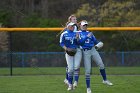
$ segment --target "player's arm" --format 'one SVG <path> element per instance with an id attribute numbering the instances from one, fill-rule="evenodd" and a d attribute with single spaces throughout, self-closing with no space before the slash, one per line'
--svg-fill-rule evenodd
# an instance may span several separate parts
<path id="1" fill-rule="evenodd" d="M 64 48 L 62 49 L 67 50 L 67 47 L 65 46 L 62 47 Z"/>
<path id="2" fill-rule="evenodd" d="M 103 47 L 103 42 L 100 41 L 96 39 L 94 35 L 93 35 L 92 39 L 94 39 L 94 42 L 95 46 L 94 46 L 96 50 L 97 50 Z"/>
<path id="3" fill-rule="evenodd" d="M 65 38 L 64 40 L 64 34 L 62 33 L 60 37 L 60 41 L 58 42 L 60 42 L 60 46 L 65 50 L 66 50 L 66 47 L 64 42 Z"/>
<path id="4" fill-rule="evenodd" d="M 97 50 L 103 47 L 103 42 L 99 41 L 100 42 L 95 45 L 95 49 L 97 49 Z"/>

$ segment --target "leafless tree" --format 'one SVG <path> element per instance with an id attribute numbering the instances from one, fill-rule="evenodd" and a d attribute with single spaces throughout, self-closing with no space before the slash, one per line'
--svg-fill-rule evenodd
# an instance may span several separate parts
<path id="1" fill-rule="evenodd" d="M 8 51 L 8 33 L 3 31 L 1 32 L 0 33 L 0 51 L 4 52 L 7 51 Z M 0 23 L 0 27 L 2 27 L 2 23 Z"/>

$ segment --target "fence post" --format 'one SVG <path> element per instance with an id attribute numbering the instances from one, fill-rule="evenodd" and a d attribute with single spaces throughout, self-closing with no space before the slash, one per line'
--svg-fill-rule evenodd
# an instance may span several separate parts
<path id="1" fill-rule="evenodd" d="M 22 67 L 25 67 L 24 58 L 24 53 L 22 51 Z"/>
<path id="2" fill-rule="evenodd" d="M 124 52 L 121 52 L 122 58 L 121 62 L 122 60 L 121 64 L 122 63 L 123 66 L 124 64 Z"/>
<path id="3" fill-rule="evenodd" d="M 10 44 L 10 74 L 12 77 L 13 73 L 13 65 L 12 67 L 13 63 L 13 56 L 12 43 L 12 32 L 9 32 L 9 36 L 10 40 L 9 38 Z"/>

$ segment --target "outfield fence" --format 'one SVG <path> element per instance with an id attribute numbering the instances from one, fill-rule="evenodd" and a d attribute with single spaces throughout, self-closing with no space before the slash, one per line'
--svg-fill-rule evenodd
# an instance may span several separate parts
<path id="1" fill-rule="evenodd" d="M 24 74 L 29 74 L 27 75 L 34 74 L 50 74 L 47 72 L 47 68 L 62 67 L 64 71 L 66 66 L 66 62 L 64 52 L 15 52 L 9 53 L 7 52 L 3 53 L 1 51 L 0 56 L 0 75 L 12 75 L 13 70 L 15 71 L 17 75 Z M 106 67 L 135 67 L 140 66 L 140 51 L 136 51 L 134 52 L 130 51 L 128 52 L 100 52 L 100 54 Z M 98 66 L 94 63 L 96 62 L 92 62 L 92 67 L 96 67 Z M 81 63 L 81 67 L 83 67 L 83 60 Z M 55 71 L 55 74 L 57 74 L 57 72 L 58 71 Z M 61 70 L 59 69 L 55 69 L 57 70 Z M 61 73 L 62 72 L 58 72 L 59 73 Z"/>
<path id="2" fill-rule="evenodd" d="M 66 65 L 65 59 L 64 52 L 13 52 L 12 55 L 12 60 L 10 60 L 11 54 L 12 53 L 0 53 L 0 67 L 9 67 L 10 63 L 10 61 L 14 62 L 12 64 L 13 67 L 31 67 L 32 65 L 40 67 L 65 67 Z M 102 56 L 103 61 L 106 66 L 140 66 L 140 51 L 136 51 L 134 52 L 131 51 L 127 52 L 100 52 L 101 58 Z M 94 66 L 96 66 L 96 64 L 91 65 Z M 83 66 L 83 63 L 80 65 Z"/>

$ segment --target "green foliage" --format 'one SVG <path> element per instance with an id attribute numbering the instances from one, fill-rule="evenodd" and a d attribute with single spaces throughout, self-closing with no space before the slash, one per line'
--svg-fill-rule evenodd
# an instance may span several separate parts
<path id="1" fill-rule="evenodd" d="M 21 33 L 17 32 L 13 32 L 15 33 L 12 33 L 13 49 L 14 47 L 13 51 L 19 51 L 23 52 L 22 51 L 26 52 L 33 51 L 43 51 L 41 52 L 46 51 L 61 51 L 62 49 L 59 45 L 59 38 L 56 38 L 56 34 L 59 32 L 19 32 Z M 22 45 L 21 43 L 22 41 Z"/>
<path id="2" fill-rule="evenodd" d="M 56 19 L 42 18 L 36 14 L 33 14 L 29 16 L 24 19 L 24 23 L 26 27 L 60 27 L 61 25 L 60 24 L 60 20 Z"/>
<path id="3" fill-rule="evenodd" d="M 92 27 L 113 27 L 136 26 L 140 26 L 140 11 L 137 6 L 137 8 L 136 9 L 137 2 L 136 1 L 128 0 L 129 1 L 123 0 L 109 0 L 107 1 L 97 5 L 96 4 L 92 4 L 92 5 L 89 3 L 83 4 L 77 11 L 76 16 L 81 20 L 85 19 L 89 22 L 89 26 Z M 101 39 L 101 41 L 103 41 L 105 45 L 104 46 L 105 51 L 135 51 L 139 50 L 138 44 L 139 46 L 140 42 L 138 42 L 140 39 L 138 35 L 135 33 L 140 34 L 140 32 L 136 32 L 136 31 L 131 33 L 127 32 L 101 32 L 99 35 L 96 31 L 95 33 L 95 36 L 99 37 L 96 39 Z M 133 37 L 133 39 L 130 38 Z M 135 45 L 134 43 L 135 41 Z"/>
<path id="4" fill-rule="evenodd" d="M 9 23 L 11 14 L 9 11 L 2 9 L 0 9 L 0 23 L 2 23 L 2 25 L 7 26 L 11 23 L 10 22 Z"/>
<path id="5" fill-rule="evenodd" d="M 3 0 L 0 4 L 1 7 L 0 12 L 0 23 L 7 27 L 19 26 L 22 27 L 61 27 L 60 23 L 64 23 L 69 15 L 75 13 L 78 18 L 78 20 L 86 20 L 89 22 L 89 26 L 94 27 L 105 27 L 110 26 L 108 27 L 121 26 L 140 26 L 140 5 L 140 0 L 75 0 L 77 1 L 71 0 L 68 1 L 64 0 L 57 1 L 55 0 L 49 0 L 50 3 L 46 4 L 44 0 L 39 1 L 35 2 L 32 0 L 31 2 L 27 2 L 23 0 L 22 2 L 19 2 L 19 0 L 14 0 L 14 2 L 10 2 L 9 0 Z M 26 32 L 21 33 L 17 32 L 14 32 L 12 38 L 13 38 L 12 42 L 14 51 L 64 51 L 60 48 L 59 43 L 59 39 L 55 40 L 56 38 L 56 32 L 52 32 L 48 33 L 40 32 L 34 33 L 36 32 L 30 32 L 32 33 Z M 139 50 L 140 40 L 139 36 L 140 32 L 135 31 L 127 35 L 128 32 L 123 33 L 121 32 L 104 32 L 98 33 L 100 32 L 95 32 L 95 36 L 99 39 L 104 42 L 104 50 L 107 51 L 122 51 L 120 50 L 127 51 L 135 51 Z M 43 12 L 47 12 L 45 14 L 45 16 Z M 133 39 L 130 38 L 132 37 Z"/>
<path id="6" fill-rule="evenodd" d="M 136 4 L 134 3 L 136 2 L 134 2 L 130 0 L 131 1 L 120 2 L 112 0 L 109 0 L 109 1 L 95 7 L 94 5 L 90 5 L 89 3 L 83 4 L 82 7 L 77 10 L 76 16 L 80 19 L 86 18 L 86 20 L 88 20 L 90 24 L 90 26 L 140 26 L 139 23 L 140 25 L 139 17 L 140 19 L 139 14 L 139 10 L 134 10 Z"/>
<path id="7" fill-rule="evenodd" d="M 12 34 L 13 38 L 13 49 L 14 47 L 13 51 L 60 51 L 58 38 L 56 41 L 56 34 L 58 33 L 54 32 L 22 32 L 20 33 L 16 32 Z M 56 19 L 47 19 L 39 17 L 37 14 L 32 14 L 34 15 L 29 16 L 24 19 L 24 22 L 25 26 L 23 27 L 60 27 L 60 20 Z M 22 41 L 22 45 L 20 44 Z M 21 48 L 22 46 L 22 50 Z"/>

